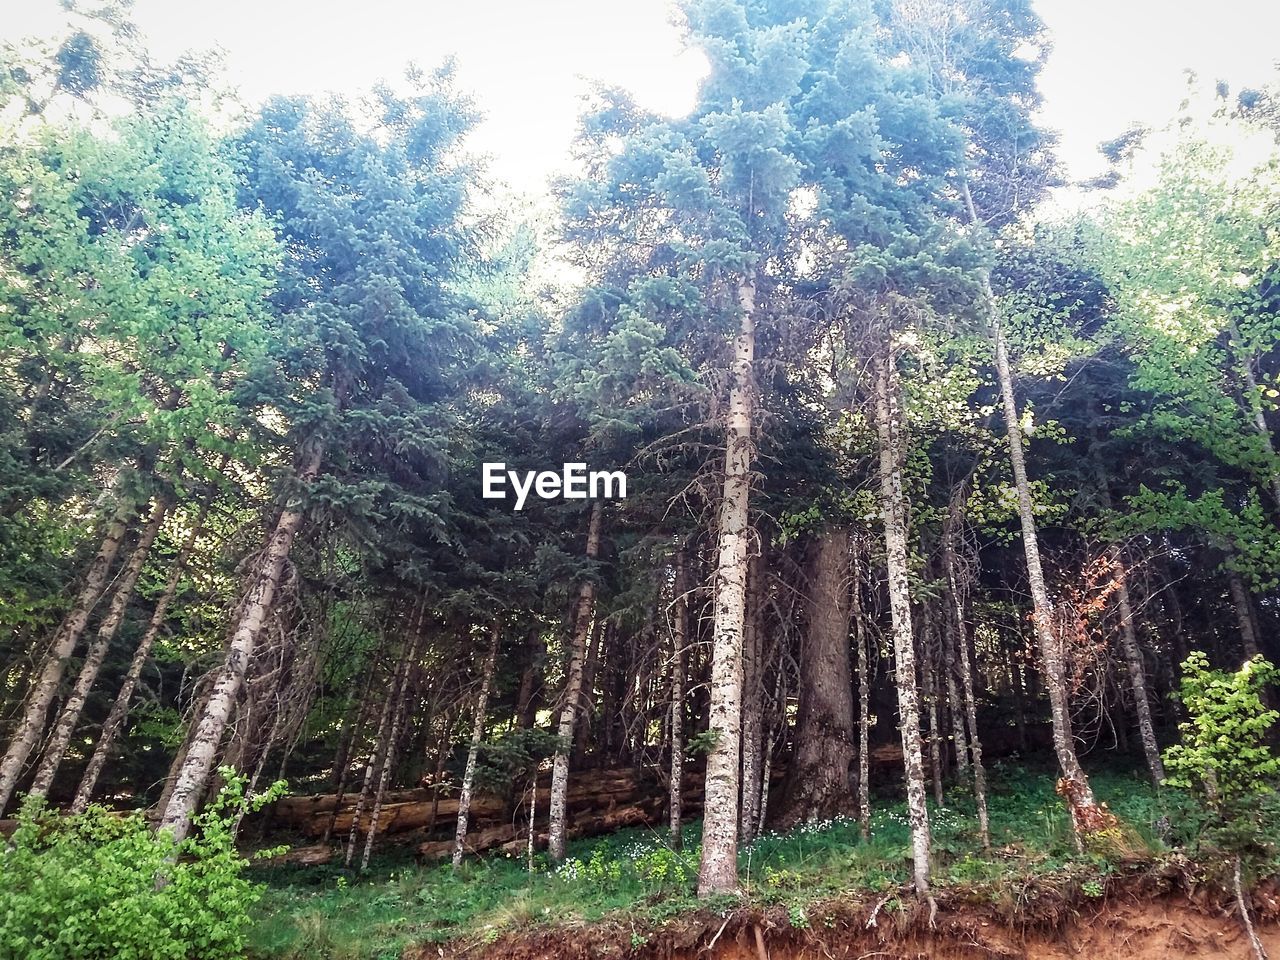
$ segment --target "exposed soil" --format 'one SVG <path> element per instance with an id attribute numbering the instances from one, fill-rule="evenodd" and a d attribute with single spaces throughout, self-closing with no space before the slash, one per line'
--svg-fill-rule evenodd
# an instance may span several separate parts
<path id="1" fill-rule="evenodd" d="M 724 914 L 699 913 L 678 917 L 655 929 L 643 930 L 619 920 L 528 929 L 492 943 L 420 948 L 406 952 L 408 960 L 588 960 L 932 960 L 1081 960 L 1158 960 L 1188 957 L 1251 960 L 1252 953 L 1232 902 L 1219 894 L 1152 874 L 1115 883 L 1099 898 L 1041 888 L 1029 897 L 1026 889 L 1017 892 L 1018 910 L 1011 916 L 991 900 L 953 897 L 940 901 L 934 930 L 929 928 L 927 907 L 913 903 L 907 910 L 876 906 L 876 901 L 838 901 L 808 908 L 803 926 L 794 926 L 785 907 L 739 908 Z M 1280 958 L 1280 895 L 1271 883 L 1253 892 L 1254 925 L 1270 956 Z"/>

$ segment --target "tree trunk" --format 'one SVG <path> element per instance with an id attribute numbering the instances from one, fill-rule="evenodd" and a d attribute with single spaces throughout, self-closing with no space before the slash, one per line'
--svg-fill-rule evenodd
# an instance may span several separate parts
<path id="1" fill-rule="evenodd" d="M 413 665 L 417 659 L 422 640 L 422 619 L 425 602 L 419 607 L 410 648 L 401 673 L 400 683 L 394 691 L 395 705 L 380 772 L 361 860 L 360 872 L 367 870 L 376 836 L 386 790 L 392 774 L 399 744 L 401 727 L 409 710 L 409 698 L 413 675 Z"/>
<path id="2" fill-rule="evenodd" d="M 575 612 L 566 685 L 557 730 L 559 742 L 554 755 L 549 809 L 548 848 L 550 859 L 558 864 L 565 857 L 567 797 L 569 772 L 569 752 L 572 748 L 583 678 L 584 661 L 593 612 L 595 592 L 594 580 L 588 576 L 580 585 Z M 596 501 L 591 509 L 585 554 L 588 560 L 593 561 L 598 557 L 601 537 L 602 501 Z"/>
<path id="3" fill-rule="evenodd" d="M 954 640 L 960 673 L 962 697 L 972 763 L 973 785 L 980 830 L 980 839 L 984 849 L 990 848 L 990 832 L 986 781 L 981 742 L 978 728 L 976 702 L 968 639 L 964 616 L 964 596 L 961 591 L 956 544 L 961 522 L 963 502 L 958 490 L 952 497 L 943 533 L 943 561 L 948 581 L 948 593 L 952 606 L 954 621 Z M 1019 725 L 1023 745 L 1025 751 L 1025 733 Z"/>
<path id="4" fill-rule="evenodd" d="M 939 700 L 934 667 L 934 632 L 930 623 L 926 621 L 921 652 L 921 676 L 928 713 L 929 729 L 929 756 L 932 782 L 936 804 L 942 806 L 944 801 L 942 759 L 942 741 L 940 729 Z M 922 612 L 923 617 L 929 618 L 931 613 L 927 604 Z"/>
<path id="5" fill-rule="evenodd" d="M 748 568 L 747 601 L 744 623 L 743 666 L 742 770 L 740 832 L 741 843 L 747 844 L 754 839 L 760 812 L 764 698 L 762 682 L 763 636 L 762 614 L 763 594 L 763 565 L 759 556 L 752 556 Z"/>
<path id="6" fill-rule="evenodd" d="M 170 506 L 168 496 L 161 496 L 156 499 L 150 516 L 140 534 L 138 542 L 116 579 L 112 597 L 94 640 L 86 654 L 74 687 L 62 706 L 33 779 L 30 793 L 43 795 L 47 793 L 60 766 L 84 707 L 112 642 L 119 629 L 139 576 Z"/>
<path id="7" fill-rule="evenodd" d="M 373 790 L 373 783 L 385 764 L 389 752 L 390 734 L 394 715 L 399 709 L 397 693 L 408 671 L 412 651 L 404 651 L 398 661 L 381 708 L 376 735 L 371 753 L 363 768 L 360 793 L 355 804 L 345 849 L 344 866 L 349 868 L 354 860 L 357 839 L 359 835 L 360 821 Z"/>
<path id="8" fill-rule="evenodd" d="M 737 865 L 743 629 L 745 616 L 745 591 L 750 541 L 749 512 L 750 475 L 753 459 L 753 376 L 756 284 L 754 273 L 748 273 L 739 286 L 740 329 L 737 335 L 726 424 L 725 470 L 719 520 L 717 568 L 715 574 L 709 729 L 714 737 L 706 761 L 703 840 L 698 883 L 699 897 L 738 892 Z"/>
<path id="9" fill-rule="evenodd" d="M 1001 388 L 1010 458 L 1015 482 L 1029 584 L 1033 605 L 1033 623 L 1042 665 L 1042 673 L 1050 702 L 1055 752 L 1063 778 L 1072 782 L 1072 824 L 1078 836 L 1081 827 L 1097 819 L 1098 805 L 1077 756 L 1072 729 L 1062 644 L 1053 627 L 1051 605 L 1040 560 L 1038 536 L 1024 454 L 1023 441 L 1007 346 L 998 322 L 994 297 L 988 280 L 986 286 L 990 307 L 996 366 Z"/>
<path id="10" fill-rule="evenodd" d="M 870 780 L 870 686 L 869 663 L 862 597 L 862 572 L 861 561 L 864 545 L 860 540 L 851 556 L 851 611 L 858 664 L 859 691 L 858 702 L 858 813 L 861 835 L 864 841 L 869 840 L 871 835 Z"/>
<path id="11" fill-rule="evenodd" d="M 81 779 L 71 806 L 72 813 L 82 812 L 87 806 L 119 733 L 127 718 L 131 699 L 166 620 L 168 612 L 210 507 L 210 499 L 206 498 L 170 570 L 170 574 L 132 659 L 108 716 L 103 724 L 93 753 Z"/>
<path id="12" fill-rule="evenodd" d="M 1233 319 L 1229 325 L 1229 332 L 1232 339 L 1231 349 L 1235 357 L 1244 385 L 1245 401 L 1252 424 L 1264 447 L 1270 467 L 1266 480 L 1274 500 L 1280 507 L 1280 473 L 1274 468 L 1277 462 L 1271 433 L 1266 421 L 1262 404 L 1262 394 L 1253 369 L 1253 359 L 1241 351 L 1242 339 L 1237 323 Z"/>
<path id="13" fill-rule="evenodd" d="M 776 822 L 781 830 L 789 830 L 801 823 L 855 813 L 858 805 L 851 780 L 854 760 L 854 731 L 849 634 L 849 530 L 845 527 L 827 526 L 810 549 L 806 626 L 801 636 L 799 701 L 792 758 L 787 775 L 787 787 Z"/>
<path id="14" fill-rule="evenodd" d="M 688 580 L 685 551 L 682 547 L 676 552 L 674 587 L 674 618 L 672 642 L 670 728 L 669 832 L 669 845 L 674 851 L 682 848 L 682 809 L 684 730 L 684 682 L 687 663 L 686 649 L 689 628 L 688 601 Z"/>
<path id="15" fill-rule="evenodd" d="M 875 411 L 879 450 L 881 511 L 884 519 L 888 581 L 895 656 L 895 680 L 897 689 L 912 844 L 913 882 L 918 896 L 929 896 L 929 878 L 931 870 L 931 843 L 924 777 L 919 707 L 908 579 L 908 560 L 905 506 L 902 485 L 901 415 L 897 404 L 896 373 L 890 336 L 886 330 L 884 352 L 876 358 Z"/>
<path id="16" fill-rule="evenodd" d="M 215 758 L 256 644 L 271 610 L 294 539 L 303 521 L 303 511 L 300 505 L 289 505 L 282 510 L 271 537 L 261 555 L 253 585 L 238 611 L 238 621 L 233 631 L 224 664 L 212 688 L 210 697 L 199 717 L 185 757 L 160 821 L 159 828 L 169 830 L 175 840 L 184 839 L 189 829 L 192 815 L 207 784 Z M 323 456 L 323 446 L 315 442 L 298 473 L 298 480 L 305 485 L 317 475 Z"/>
<path id="17" fill-rule="evenodd" d="M 98 552 L 85 573 L 81 587 L 71 608 L 62 621 L 51 643 L 40 673 L 28 693 L 22 714 L 12 739 L 0 764 L 0 815 L 10 801 L 25 763 L 38 742 L 44 727 L 49 707 L 53 700 L 68 663 L 87 624 L 93 607 L 105 588 L 110 570 L 135 510 L 135 504 L 126 498 L 119 504 L 108 525 Z"/>
<path id="18" fill-rule="evenodd" d="M 1135 706 L 1138 728 L 1153 785 L 1158 789 L 1164 779 L 1164 771 L 1154 730 L 1146 682 L 1144 661 L 1137 636 L 1128 584 L 1128 572 L 1120 547 L 1113 543 L 1108 549 L 1116 580 L 1121 646 Z M 1096 447 L 1090 452 L 1099 494 L 1100 506 L 1109 515 L 1113 509 L 1109 480 L 1102 457 Z M 1098 414 L 1095 405 L 1092 413 Z"/>
<path id="19" fill-rule="evenodd" d="M 452 866 L 456 871 L 462 864 L 479 749 L 483 738 L 490 690 L 494 674 L 500 636 L 500 625 L 496 621 L 492 627 L 490 646 L 482 668 L 481 685 L 476 701 L 474 722 L 459 800 L 459 805 L 452 858 Z"/>
<path id="20" fill-rule="evenodd" d="M 1236 615 L 1242 641 L 1242 646 L 1245 659 L 1250 659 L 1261 654 L 1252 611 L 1252 604 L 1246 587 L 1240 574 L 1234 570 L 1228 570 L 1227 575 L 1231 599 Z"/>

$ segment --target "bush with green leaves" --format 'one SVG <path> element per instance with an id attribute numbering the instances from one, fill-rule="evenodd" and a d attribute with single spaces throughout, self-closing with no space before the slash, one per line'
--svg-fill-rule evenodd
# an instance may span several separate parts
<path id="1" fill-rule="evenodd" d="M 243 780 L 229 775 L 217 798 L 197 819 L 194 834 L 176 846 L 167 833 L 154 834 L 140 810 L 123 816 L 96 806 L 79 815 L 61 816 L 46 809 L 40 797 L 28 797 L 19 815 L 16 831 L 0 852 L 0 958 L 6 960 L 61 960 L 68 957 L 109 960 L 227 960 L 243 956 L 251 909 L 263 889 L 241 875 L 247 863 L 235 850 L 233 829 L 240 812 L 261 806 L 283 792 L 283 783 L 251 799 L 245 797 Z"/>
<path id="2" fill-rule="evenodd" d="M 1234 856 L 1271 856 L 1270 845 L 1264 836 L 1265 821 L 1275 796 L 1274 781 L 1280 773 L 1280 761 L 1267 744 L 1268 731 L 1280 716 L 1263 698 L 1267 685 L 1280 675 L 1280 670 L 1258 655 L 1233 672 L 1211 669 L 1205 654 L 1196 651 L 1184 662 L 1180 698 L 1190 718 L 1179 726 L 1183 741 L 1164 752 L 1168 785 L 1188 789 L 1210 814 L 1204 838 Z"/>

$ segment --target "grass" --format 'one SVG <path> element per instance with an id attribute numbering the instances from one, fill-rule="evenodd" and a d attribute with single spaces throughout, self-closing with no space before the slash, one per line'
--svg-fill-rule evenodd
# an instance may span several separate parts
<path id="1" fill-rule="evenodd" d="M 644 929 L 695 908 L 698 824 L 686 829 L 686 851 L 674 854 L 664 847 L 665 834 L 655 830 L 631 830 L 571 844 L 567 863 L 551 871 L 543 860 L 531 875 L 521 860 L 498 856 L 471 860 L 457 874 L 447 866 L 418 866 L 403 853 L 389 852 L 365 875 L 357 876 L 333 867 L 257 869 L 257 879 L 268 884 L 251 938 L 251 955 L 263 959 L 391 960 L 411 943 L 442 942 L 459 938 L 487 940 L 526 926 L 624 915 Z M 1053 791 L 1053 775 L 995 765 L 990 798 L 992 851 L 981 851 L 972 801 L 953 788 L 946 807 L 931 806 L 937 885 L 988 888 L 995 894 L 1012 880 L 1040 876 L 1084 865 L 1103 878 L 1113 866 L 1102 854 L 1076 855 L 1066 813 Z M 806 904 L 854 893 L 874 894 L 906 884 L 910 867 L 909 828 L 901 801 L 878 803 L 870 842 L 861 841 L 857 821 L 842 818 L 811 824 L 785 835 L 765 834 L 741 854 L 744 895 L 757 902 L 785 904 L 795 925 L 806 923 Z M 1129 774 L 1101 772 L 1090 777 L 1096 793 L 1133 830 L 1129 843 L 1143 853 L 1159 853 L 1165 846 L 1152 830 L 1161 808 L 1149 785 Z"/>

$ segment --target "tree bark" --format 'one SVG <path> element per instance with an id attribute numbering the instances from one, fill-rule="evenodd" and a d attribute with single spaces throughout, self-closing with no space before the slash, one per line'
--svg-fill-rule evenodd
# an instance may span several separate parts
<path id="1" fill-rule="evenodd" d="M 548 848 L 550 858 L 557 863 L 565 857 L 567 799 L 570 757 L 583 679 L 584 662 L 593 613 L 595 593 L 594 579 L 587 577 L 580 584 L 575 611 L 567 678 L 557 731 L 559 742 L 554 755 L 549 809 Z M 602 501 L 596 501 L 591 509 L 585 554 L 588 560 L 593 561 L 599 556 L 602 518 Z"/>
<path id="2" fill-rule="evenodd" d="M 870 780 L 870 686 L 869 663 L 862 597 L 862 573 L 861 560 L 864 544 L 859 542 L 851 555 L 851 614 L 857 653 L 859 686 L 858 705 L 858 813 L 861 835 L 864 841 L 869 840 L 871 835 Z"/>
<path id="3" fill-rule="evenodd" d="M 371 754 L 363 769 L 361 781 L 361 789 L 355 804 L 345 849 L 344 866 L 349 868 L 354 860 L 357 839 L 359 835 L 360 819 L 373 792 L 374 781 L 386 764 L 390 748 L 390 736 L 394 714 L 398 712 L 399 706 L 397 692 L 403 683 L 408 671 L 413 650 L 406 650 L 401 654 L 381 708 L 376 736 Z"/>
<path id="4" fill-rule="evenodd" d="M 1271 467 L 1267 479 L 1270 492 L 1278 507 L 1280 505 L 1280 473 L 1274 468 L 1277 462 L 1271 433 L 1266 421 L 1262 403 L 1262 394 L 1253 369 L 1253 359 L 1241 351 L 1242 339 L 1237 323 L 1233 320 L 1229 323 L 1229 333 L 1232 339 L 1231 350 L 1235 357 L 1244 385 L 1245 401 L 1252 424 L 1267 454 L 1267 460 Z"/>
<path id="5" fill-rule="evenodd" d="M 401 672 L 400 684 L 393 692 L 395 703 L 380 770 L 360 865 L 360 872 L 367 871 L 376 837 L 386 791 L 393 771 L 400 740 L 400 732 L 405 716 L 409 711 L 409 699 L 414 663 L 417 659 L 422 639 L 422 614 L 424 606 L 420 606 L 413 630 L 413 638 Z"/>
<path id="6" fill-rule="evenodd" d="M 45 724 L 47 714 L 69 661 L 88 622 L 92 609 L 105 588 L 110 570 L 135 510 L 134 502 L 124 497 L 112 516 L 97 554 L 84 575 L 81 587 L 71 608 L 62 621 L 51 643 L 39 675 L 28 692 L 22 714 L 12 739 L 0 764 L 0 814 L 4 811 L 12 797 L 25 762 L 36 747 Z"/>
<path id="7" fill-rule="evenodd" d="M 943 533 L 943 561 L 948 581 L 948 595 L 951 601 L 954 620 L 954 641 L 960 673 L 964 715 L 967 727 L 969 748 L 972 762 L 973 785 L 980 832 L 980 839 L 984 849 L 990 848 L 990 832 L 985 769 L 982 754 L 982 746 L 978 728 L 976 702 L 968 639 L 964 616 L 964 596 L 961 591 L 956 544 L 962 516 L 963 500 L 958 489 L 952 497 Z M 1025 732 L 1022 738 L 1025 750 Z"/>
<path id="8" fill-rule="evenodd" d="M 490 646 L 482 668 L 481 685 L 477 696 L 473 726 L 459 800 L 459 805 L 452 858 L 452 866 L 456 871 L 462 864 L 479 749 L 483 739 L 489 696 L 495 668 L 501 629 L 499 623 L 495 622 L 492 628 Z"/>
<path id="9" fill-rule="evenodd" d="M 209 699 L 196 722 L 196 727 L 159 824 L 159 829 L 169 830 L 175 840 L 184 839 L 190 827 L 191 818 L 207 784 L 215 758 L 256 644 L 271 610 L 294 539 L 303 521 L 303 511 L 300 505 L 287 505 L 281 512 L 273 532 L 260 557 L 253 585 L 238 611 L 238 620 L 232 634 L 224 664 L 212 688 Z M 299 482 L 307 483 L 317 475 L 323 458 L 323 444 L 314 443 L 297 474 Z"/>
<path id="10" fill-rule="evenodd" d="M 857 803 L 851 779 L 854 760 L 854 731 L 849 634 L 849 532 L 847 527 L 827 526 L 810 549 L 806 626 L 801 636 L 799 705 L 786 789 L 777 819 L 778 828 L 788 830 L 801 823 L 856 813 Z"/>
<path id="11" fill-rule="evenodd" d="M 743 666 L 742 771 L 740 829 L 740 843 L 749 843 L 754 839 L 760 812 L 764 698 L 762 682 L 763 634 L 762 616 L 763 594 L 763 565 L 759 556 L 752 556 L 748 566 L 747 603 L 744 621 Z"/>
<path id="12" fill-rule="evenodd" d="M 745 592 L 750 538 L 749 515 L 750 476 L 753 460 L 753 365 L 754 361 L 756 282 L 754 272 L 748 272 L 738 287 L 740 326 L 735 342 L 726 430 L 725 469 L 719 519 L 717 567 L 715 573 L 709 729 L 714 738 L 706 759 L 703 839 L 698 884 L 699 897 L 738 892 L 737 865 L 742 675 L 742 649 L 746 599 Z"/>
<path id="13" fill-rule="evenodd" d="M 929 730 L 929 757 L 932 782 L 936 804 L 942 807 L 944 800 L 943 788 L 942 751 L 938 690 L 934 667 L 934 632 L 930 624 L 926 622 L 920 658 L 922 683 L 928 712 Z M 927 604 L 923 611 L 923 617 L 930 618 L 930 611 Z"/>
<path id="14" fill-rule="evenodd" d="M 72 813 L 82 812 L 88 804 L 119 733 L 126 721 L 131 700 L 155 643 L 164 625 L 170 607 L 210 507 L 210 499 L 206 498 L 170 570 L 170 574 L 132 659 L 107 718 L 103 724 L 93 753 L 83 774 L 71 806 Z"/>
<path id="15" fill-rule="evenodd" d="M 682 805 L 684 738 L 684 682 L 687 663 L 686 648 L 689 630 L 688 579 L 685 550 L 681 548 L 676 552 L 674 586 L 674 619 L 672 637 L 670 732 L 669 827 L 669 846 L 674 850 L 682 849 Z"/>
<path id="16" fill-rule="evenodd" d="M 42 795 L 47 793 L 61 764 L 89 694 L 96 680 L 109 648 L 121 625 L 135 586 L 170 506 L 170 501 L 166 495 L 156 499 L 149 517 L 139 536 L 139 540 L 116 580 L 111 599 L 93 642 L 86 654 L 75 684 L 57 717 L 29 792 Z"/>
<path id="17" fill-rule="evenodd" d="M 1024 551 L 1033 606 L 1033 623 L 1042 665 L 1042 673 L 1050 702 L 1055 752 L 1063 778 L 1073 783 L 1071 812 L 1073 828 L 1079 836 L 1081 826 L 1097 819 L 1098 806 L 1076 752 L 1072 728 L 1063 649 L 1052 623 L 1052 610 L 1040 558 L 1038 536 L 1025 460 L 1022 434 L 1007 346 L 997 318 L 994 295 L 984 274 L 989 305 L 997 371 L 1001 389 L 1010 457 L 1016 488 Z"/>
<path id="18" fill-rule="evenodd" d="M 1121 647 L 1134 700 L 1138 727 L 1150 776 L 1157 790 L 1164 779 L 1164 771 L 1155 734 L 1146 681 L 1144 660 L 1137 636 L 1128 583 L 1128 572 L 1122 552 L 1117 544 L 1111 543 L 1107 549 L 1116 580 Z M 1091 454 L 1101 507 L 1109 515 L 1113 509 L 1109 479 L 1104 462 L 1096 446 L 1097 437 Z M 1093 411 L 1096 417 L 1097 410 L 1095 405 Z"/>
<path id="19" fill-rule="evenodd" d="M 912 844 L 913 882 L 918 895 L 928 897 L 931 866 L 931 841 L 924 777 L 919 706 L 908 578 L 907 533 L 901 471 L 901 415 L 897 404 L 896 373 L 890 336 L 886 330 L 883 353 L 876 357 L 875 412 L 879 448 L 880 498 L 884 521 L 889 593 L 895 657 L 895 681 L 897 689 Z"/>
<path id="20" fill-rule="evenodd" d="M 1234 570 L 1228 570 L 1227 575 L 1230 594 L 1240 632 L 1245 660 L 1260 655 L 1258 636 L 1255 627 L 1251 602 L 1248 591 L 1240 574 Z"/>

